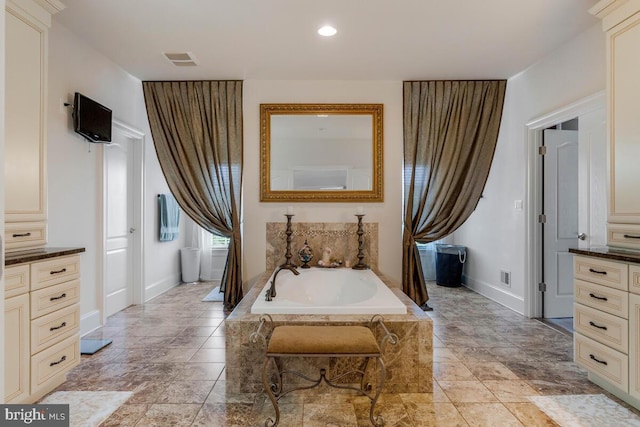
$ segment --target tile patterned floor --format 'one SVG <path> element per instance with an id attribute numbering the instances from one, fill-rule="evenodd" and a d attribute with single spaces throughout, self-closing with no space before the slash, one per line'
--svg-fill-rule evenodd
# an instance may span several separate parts
<path id="1" fill-rule="evenodd" d="M 386 426 L 553 426 L 558 425 L 528 400 L 526 396 L 568 394 L 608 394 L 587 380 L 586 373 L 572 362 L 572 342 L 570 337 L 535 320 L 528 319 L 465 288 L 446 288 L 429 284 L 434 325 L 434 391 L 426 394 L 383 394 L 377 408 L 385 418 Z M 151 426 L 263 426 L 266 418 L 273 415 L 273 409 L 263 394 L 225 395 L 224 313 L 220 302 L 200 302 L 214 285 L 208 283 L 180 286 L 142 306 L 131 307 L 109 318 L 107 324 L 86 338 L 110 338 L 114 343 L 92 356 L 83 356 L 82 363 L 69 374 L 68 380 L 56 390 L 92 390 L 131 391 L 134 395 L 103 423 L 102 427 Z M 332 391 L 318 394 L 292 393 L 281 401 L 281 427 L 368 426 L 368 399 Z"/>

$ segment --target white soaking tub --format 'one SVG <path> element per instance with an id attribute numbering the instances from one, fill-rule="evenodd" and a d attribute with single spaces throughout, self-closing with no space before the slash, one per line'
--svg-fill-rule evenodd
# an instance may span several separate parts
<path id="1" fill-rule="evenodd" d="M 260 295 L 251 307 L 251 313 L 256 314 L 266 313 L 271 314 L 406 314 L 406 307 L 376 274 L 370 270 L 355 270 L 347 268 L 323 268 L 313 267 L 309 269 L 298 268 L 300 274 L 296 276 L 291 271 L 285 270 L 279 272 L 276 279 L 276 296 L 270 301 L 265 300 L 265 292 L 271 285 L 273 274 L 264 285 Z"/>

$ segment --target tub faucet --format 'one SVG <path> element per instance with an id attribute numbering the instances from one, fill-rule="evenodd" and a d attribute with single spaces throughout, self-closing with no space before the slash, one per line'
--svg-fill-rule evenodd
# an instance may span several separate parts
<path id="1" fill-rule="evenodd" d="M 299 275 L 300 273 L 296 268 L 296 266 L 291 264 L 284 264 L 279 266 L 273 276 L 270 287 L 267 291 L 265 297 L 265 301 L 271 301 L 276 295 L 276 278 L 279 272 L 283 270 L 287 270 L 291 271 L 295 275 Z"/>

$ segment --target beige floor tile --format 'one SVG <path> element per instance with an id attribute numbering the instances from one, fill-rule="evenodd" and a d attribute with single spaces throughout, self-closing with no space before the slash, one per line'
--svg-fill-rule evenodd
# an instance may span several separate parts
<path id="1" fill-rule="evenodd" d="M 205 403 L 197 414 L 192 425 L 194 427 L 244 427 L 251 425 L 253 405 L 241 403 Z"/>
<path id="2" fill-rule="evenodd" d="M 471 427 L 524 427 L 522 423 L 501 403 L 457 403 L 456 406 L 464 418 Z"/>
<path id="3" fill-rule="evenodd" d="M 499 362 L 491 362 L 487 361 L 485 362 L 480 362 L 476 363 L 466 362 L 464 363 L 477 379 L 482 381 L 487 380 L 514 380 L 518 379 L 517 375 L 510 370 L 503 364 Z"/>
<path id="4" fill-rule="evenodd" d="M 358 423 L 353 404 L 303 404 L 303 425 L 306 427 L 357 427 Z"/>
<path id="5" fill-rule="evenodd" d="M 210 362 L 225 363 L 225 350 L 216 348 L 203 348 L 196 351 L 193 355 L 188 361 L 192 363 L 197 362 Z"/>
<path id="6" fill-rule="evenodd" d="M 125 404 L 112 414 L 105 421 L 100 424 L 100 427 L 131 427 L 135 426 L 148 410 L 149 405 L 143 404 Z"/>
<path id="7" fill-rule="evenodd" d="M 451 349 L 444 347 L 433 347 L 433 362 L 457 363 L 460 363 L 460 359 L 454 354 Z"/>
<path id="8" fill-rule="evenodd" d="M 202 405 L 198 404 L 155 404 L 150 406 L 145 414 L 136 425 L 136 427 L 158 427 L 162 426 L 181 427 L 190 427 Z"/>
<path id="9" fill-rule="evenodd" d="M 506 408 L 519 419 L 519 421 L 527 427 L 559 427 L 559 425 L 532 403 L 504 403 Z"/>
<path id="10" fill-rule="evenodd" d="M 279 426 L 296 427 L 305 427 L 303 423 L 303 406 L 295 404 L 285 404 L 279 404 L 280 415 Z M 271 419 L 275 423 L 275 411 L 272 404 L 269 402 L 262 405 L 254 405 L 250 426 L 264 426 L 267 419 Z"/>
<path id="11" fill-rule="evenodd" d="M 168 343 L 168 347 L 185 348 L 194 348 L 198 349 L 202 347 L 202 345 L 206 342 L 208 338 L 203 336 L 195 336 L 181 335 L 174 338 Z"/>
<path id="12" fill-rule="evenodd" d="M 437 381 L 449 399 L 453 402 L 496 402 L 499 400 L 479 381 Z"/>
<path id="13" fill-rule="evenodd" d="M 433 401 L 436 402 L 450 402 L 449 398 L 443 390 L 436 380 L 434 380 L 433 383 Z"/>
<path id="14" fill-rule="evenodd" d="M 414 426 L 419 427 L 433 426 L 442 427 L 465 427 L 469 425 L 464 419 L 453 403 L 438 402 L 434 403 L 423 403 L 414 407 L 407 408 L 407 411 L 411 418 Z"/>
<path id="15" fill-rule="evenodd" d="M 455 381 L 474 380 L 476 379 L 470 370 L 466 366 L 459 362 L 448 363 L 442 362 L 433 362 L 433 378 L 439 381 Z"/>
<path id="16" fill-rule="evenodd" d="M 175 380 L 209 381 L 214 381 L 218 380 L 224 368 L 224 363 L 218 363 L 199 362 L 195 363 L 188 363 L 184 364 L 183 369 L 175 378 Z"/>
<path id="17" fill-rule="evenodd" d="M 191 404 L 204 403 L 212 389 L 216 381 L 173 381 L 167 385 L 166 389 L 159 395 L 158 400 L 159 403 L 180 403 Z"/>
<path id="18" fill-rule="evenodd" d="M 209 337 L 204 343 L 201 348 L 217 348 L 222 349 L 226 348 L 225 337 Z"/>
<path id="19" fill-rule="evenodd" d="M 205 403 L 245 403 L 250 404 L 254 403 L 259 396 L 261 399 L 262 393 L 260 393 L 260 396 L 256 393 L 246 393 L 228 394 L 226 391 L 226 386 L 225 381 L 218 380 L 215 385 L 209 394 Z"/>
<path id="20" fill-rule="evenodd" d="M 489 380 L 482 383 L 502 402 L 530 402 L 526 397 L 530 396 L 540 395 L 524 381 L 520 380 Z"/>

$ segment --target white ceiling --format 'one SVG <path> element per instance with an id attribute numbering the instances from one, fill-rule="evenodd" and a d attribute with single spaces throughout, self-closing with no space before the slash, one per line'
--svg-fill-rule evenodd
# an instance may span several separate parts
<path id="1" fill-rule="evenodd" d="M 143 80 L 231 79 L 372 80 L 474 79 L 507 78 L 523 70 L 598 21 L 586 11 L 598 0 L 244 0 L 62 0 L 67 7 L 54 18 L 129 72 Z M 195 67 L 177 67 L 164 58 L 161 52 L 178 52 L 191 51 L 201 63 Z M 327 39 L 316 34 L 317 28 L 329 23 L 339 29 L 336 36 Z"/>

